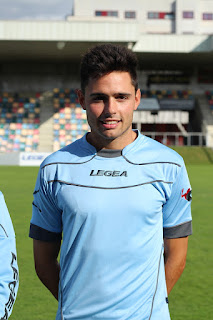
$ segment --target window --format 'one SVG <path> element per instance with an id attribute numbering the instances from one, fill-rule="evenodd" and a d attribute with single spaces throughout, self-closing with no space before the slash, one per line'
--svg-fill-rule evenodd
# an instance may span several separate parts
<path id="1" fill-rule="evenodd" d="M 100 16 L 104 17 L 102 16 L 114 17 L 118 17 L 118 11 L 95 11 L 95 16 Z"/>
<path id="2" fill-rule="evenodd" d="M 183 11 L 183 18 L 186 19 L 193 19 L 194 17 L 194 12 L 192 11 Z"/>
<path id="3" fill-rule="evenodd" d="M 203 20 L 213 20 L 213 13 L 203 13 Z"/>
<path id="4" fill-rule="evenodd" d="M 148 19 L 159 19 L 159 17 L 158 12 L 148 12 Z"/>
<path id="5" fill-rule="evenodd" d="M 108 11 L 108 16 L 118 17 L 118 11 Z"/>
<path id="6" fill-rule="evenodd" d="M 174 13 L 172 12 L 170 13 L 166 13 L 165 15 L 165 19 L 172 20 L 175 18 L 174 15 Z"/>
<path id="7" fill-rule="evenodd" d="M 125 11 L 125 18 L 128 19 L 135 19 L 136 17 L 136 12 L 134 11 Z"/>
<path id="8" fill-rule="evenodd" d="M 174 13 L 175 12 L 148 12 L 148 19 L 160 19 L 173 20 L 175 16 Z"/>
<path id="9" fill-rule="evenodd" d="M 108 16 L 107 11 L 102 11 L 101 17 L 102 16 L 107 16 L 107 14 Z"/>
<path id="10" fill-rule="evenodd" d="M 101 11 L 95 11 L 95 16 L 101 16 Z"/>

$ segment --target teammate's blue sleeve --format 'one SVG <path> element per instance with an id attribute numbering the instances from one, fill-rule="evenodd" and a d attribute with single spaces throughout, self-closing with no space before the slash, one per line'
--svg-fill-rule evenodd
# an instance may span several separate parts
<path id="1" fill-rule="evenodd" d="M 56 196 L 57 192 L 54 188 L 54 185 L 47 180 L 45 169 L 40 168 L 38 175 L 34 192 L 34 198 L 33 203 L 32 216 L 30 228 L 30 233 L 29 235 L 31 238 L 43 241 L 53 241 L 60 240 L 62 231 L 61 210 L 58 208 Z"/>
<path id="2" fill-rule="evenodd" d="M 191 188 L 187 172 L 185 166 L 184 162 L 183 162 L 177 173 L 176 177 L 173 183 L 169 197 L 163 207 L 163 218 L 164 238 L 177 238 L 187 236 L 192 234 L 192 226 L 191 219 L 192 221 L 191 212 Z"/>
<path id="3" fill-rule="evenodd" d="M 0 191 L 0 319 L 7 320 L 11 314 L 12 310 L 17 294 L 19 283 L 19 279 L 16 248 L 15 234 L 10 216 L 3 195 Z"/>

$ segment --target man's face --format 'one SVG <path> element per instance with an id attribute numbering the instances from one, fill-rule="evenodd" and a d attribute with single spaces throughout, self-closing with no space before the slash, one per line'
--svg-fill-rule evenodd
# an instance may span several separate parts
<path id="1" fill-rule="evenodd" d="M 101 148 L 106 147 L 118 149 L 121 149 L 130 143 L 135 140 L 135 134 L 132 130 L 132 125 L 133 111 L 136 110 L 140 102 L 140 89 L 135 94 L 135 89 L 132 84 L 130 74 L 127 72 L 114 71 L 105 75 L 98 79 L 91 79 L 85 89 L 85 95 L 79 90 L 79 100 L 83 108 L 87 113 L 87 117 L 91 130 L 88 136 L 88 141 L 97 147 Z"/>

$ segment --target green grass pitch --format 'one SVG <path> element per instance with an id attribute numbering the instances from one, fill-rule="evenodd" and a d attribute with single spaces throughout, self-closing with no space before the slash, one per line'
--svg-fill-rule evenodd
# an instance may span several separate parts
<path id="1" fill-rule="evenodd" d="M 189 245 L 187 263 L 185 270 L 169 297 L 169 305 L 172 320 L 194 320 L 213 319 L 213 274 L 212 270 L 213 262 L 212 244 L 213 206 L 213 153 L 211 150 L 202 148 L 176 148 L 177 151 L 184 156 L 193 190 L 192 212 L 193 216 L 193 234 L 189 239 Z M 20 272 L 20 285 L 17 299 L 10 320 L 50 320 L 55 319 L 57 307 L 57 303 L 53 297 L 37 278 L 34 269 L 32 245 L 32 240 L 28 237 L 32 203 L 32 195 L 38 170 L 37 167 L 11 167 L 0 166 L 1 185 L 0 189 L 4 194 L 11 216 L 16 233 L 17 242 L 18 260 Z"/>

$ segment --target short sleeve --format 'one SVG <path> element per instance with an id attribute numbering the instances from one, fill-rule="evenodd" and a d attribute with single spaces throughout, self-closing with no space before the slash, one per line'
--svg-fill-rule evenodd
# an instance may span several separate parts
<path id="1" fill-rule="evenodd" d="M 61 239 L 62 230 L 61 211 L 58 207 L 57 204 L 56 190 L 54 190 L 54 186 L 48 180 L 46 176 L 46 172 L 45 168 L 40 168 L 37 179 L 33 196 L 34 196 L 32 212 L 32 217 L 30 227 L 30 231 L 29 236 L 34 239 L 44 241 L 56 241 Z"/>
<path id="2" fill-rule="evenodd" d="M 163 229 L 165 238 L 178 238 L 187 236 L 192 234 L 192 230 L 191 203 L 192 196 L 191 195 L 191 188 L 188 176 L 184 162 L 183 162 L 177 173 L 172 185 L 171 193 L 169 197 L 163 207 Z"/>
<path id="3" fill-rule="evenodd" d="M 5 202 L 3 194 L 0 191 L 0 262 L 1 260 L 0 267 L 0 319 L 8 319 L 12 312 L 13 306 L 15 302 L 18 290 L 19 282 L 19 277 L 17 259 L 16 246 L 15 235 L 11 219 Z"/>

